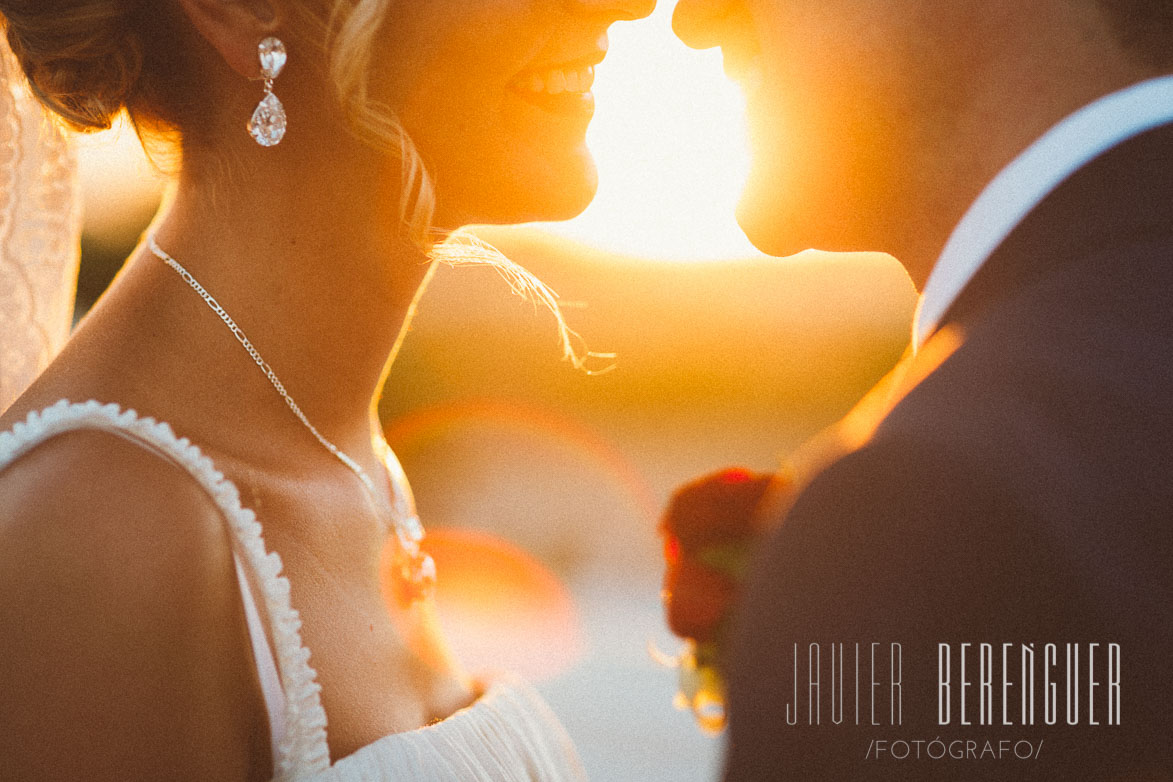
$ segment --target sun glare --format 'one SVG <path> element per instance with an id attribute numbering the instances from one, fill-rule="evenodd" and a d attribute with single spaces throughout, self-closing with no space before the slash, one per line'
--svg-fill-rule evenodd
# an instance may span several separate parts
<path id="1" fill-rule="evenodd" d="M 652 16 L 639 22 L 618 24 L 610 29 L 611 49 L 606 61 L 598 68 L 595 89 L 598 107 L 587 138 L 599 168 L 599 194 L 582 216 L 564 223 L 539 224 L 542 229 L 618 253 L 665 260 L 708 260 L 759 255 L 737 227 L 734 210 L 750 166 L 743 100 L 740 90 L 724 77 L 718 50 L 696 51 L 688 49 L 671 34 L 672 2 L 661 2 Z"/>

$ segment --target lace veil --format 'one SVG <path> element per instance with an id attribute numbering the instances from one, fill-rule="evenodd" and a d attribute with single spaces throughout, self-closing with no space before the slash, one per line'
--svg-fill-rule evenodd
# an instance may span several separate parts
<path id="1" fill-rule="evenodd" d="M 65 133 L 35 99 L 4 37 L 0 34 L 0 412 L 7 408 L 25 389 L 61 348 L 71 328 L 80 249 L 80 202 L 74 153 Z"/>

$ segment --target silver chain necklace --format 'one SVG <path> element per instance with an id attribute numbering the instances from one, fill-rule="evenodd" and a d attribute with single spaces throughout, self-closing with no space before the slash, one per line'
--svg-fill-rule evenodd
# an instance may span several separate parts
<path id="1" fill-rule="evenodd" d="M 373 481 L 363 468 L 352 458 L 323 436 L 308 419 L 270 366 L 232 318 L 219 303 L 194 277 L 188 270 L 160 247 L 153 235 L 149 239 L 149 247 L 152 253 L 175 271 L 205 302 L 226 325 L 271 383 L 297 418 L 321 444 L 359 478 L 375 507 L 380 505 Z M 408 513 L 402 508 L 394 508 L 390 514 L 399 547 L 399 555 L 395 563 L 400 599 L 405 605 L 427 597 L 434 591 L 436 575 L 434 560 L 419 547 L 425 533 L 417 515 Z M 390 449 L 380 437 L 377 442 L 382 452 L 381 457 L 386 459 Z M 393 497 L 399 501 L 399 494 L 392 480 Z"/>

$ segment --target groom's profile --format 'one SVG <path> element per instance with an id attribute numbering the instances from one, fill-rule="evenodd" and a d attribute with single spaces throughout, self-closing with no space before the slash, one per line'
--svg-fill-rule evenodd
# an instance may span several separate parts
<path id="1" fill-rule="evenodd" d="M 780 256 L 807 249 L 888 251 L 903 263 L 922 295 L 908 357 L 841 426 L 809 449 L 803 490 L 766 511 L 781 520 L 755 564 L 737 619 L 730 670 L 730 721 L 726 780 L 984 779 L 1173 780 L 1173 229 L 1173 3 L 1160 0 L 679 0 L 673 27 L 693 47 L 721 46 L 728 72 L 745 83 L 754 144 L 754 168 L 738 217 L 759 248 Z M 882 706 L 870 703 L 879 680 Z"/>

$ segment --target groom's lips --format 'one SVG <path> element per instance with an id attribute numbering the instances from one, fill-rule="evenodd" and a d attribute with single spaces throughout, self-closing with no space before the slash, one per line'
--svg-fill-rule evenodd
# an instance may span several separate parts
<path id="1" fill-rule="evenodd" d="M 759 77 L 761 66 L 759 53 L 755 52 L 739 50 L 731 47 L 722 47 L 723 63 L 723 69 L 726 75 L 730 80 L 744 84 Z"/>

